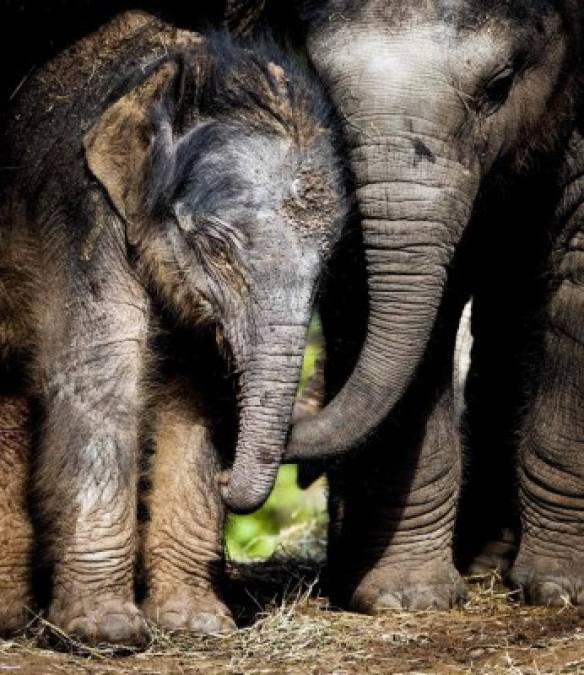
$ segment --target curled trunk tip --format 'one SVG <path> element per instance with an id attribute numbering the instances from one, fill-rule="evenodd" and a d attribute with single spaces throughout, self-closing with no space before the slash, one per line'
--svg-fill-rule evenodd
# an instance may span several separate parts
<path id="1" fill-rule="evenodd" d="M 273 472 L 273 476 L 264 478 L 259 486 L 256 476 L 254 479 L 247 479 L 243 477 L 242 472 L 232 473 L 227 482 L 223 482 L 221 489 L 221 493 L 224 503 L 230 511 L 238 515 L 246 515 L 252 513 L 260 508 L 268 498 L 273 488 L 276 478 L 279 466 L 279 462 L 274 465 Z"/>

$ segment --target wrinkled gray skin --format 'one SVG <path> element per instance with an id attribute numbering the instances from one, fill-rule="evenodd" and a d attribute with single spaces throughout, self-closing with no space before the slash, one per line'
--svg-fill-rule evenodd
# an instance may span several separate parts
<path id="1" fill-rule="evenodd" d="M 580 132 L 580 90 L 583 8 L 579 0 L 363 0 L 316 0 L 303 6 L 308 51 L 343 117 L 362 221 L 369 308 L 364 341 L 352 373 L 345 365 L 352 351 L 337 344 L 360 338 L 344 326 L 334 303 L 350 311 L 350 274 L 338 274 L 346 290 L 331 290 L 324 311 L 333 352 L 328 393 L 340 392 L 317 418 L 301 421 L 292 432 L 289 457 L 304 458 L 338 454 L 364 443 L 360 454 L 332 473 L 331 567 L 341 601 L 369 612 L 388 607 L 448 607 L 460 601 L 464 590 L 452 559 L 452 540 L 461 474 L 458 432 L 452 420 L 452 357 L 458 320 L 466 297 L 474 294 L 473 329 L 475 343 L 469 392 L 476 411 L 467 415 L 486 490 L 475 480 L 475 495 L 462 504 L 463 538 L 472 539 L 489 513 L 507 517 L 517 470 L 523 535 L 512 575 L 530 601 L 538 603 L 584 602 L 584 539 L 580 530 L 584 511 L 584 355 L 582 351 L 584 294 L 583 197 L 584 144 Z M 354 311 L 363 314 L 363 299 L 354 294 Z M 509 450 L 515 451 L 519 464 L 515 469 Z M 344 383 L 334 369 L 348 376 Z"/>
<path id="2" fill-rule="evenodd" d="M 330 550 L 340 568 L 338 582 L 352 604 L 368 610 L 386 606 L 443 607 L 457 603 L 462 589 L 451 560 L 451 542 L 460 473 L 457 434 L 450 419 L 449 366 L 436 366 L 432 360 L 449 362 L 461 295 L 476 292 L 475 338 L 480 342 L 480 327 L 513 314 L 491 308 L 489 281 L 495 274 L 512 280 L 495 296 L 504 308 L 506 292 L 542 314 L 536 373 L 497 372 L 502 378 L 515 375 L 531 381 L 528 417 L 522 421 L 518 449 L 523 538 L 512 576 L 532 602 L 561 603 L 563 595 L 576 603 L 584 602 L 584 541 L 578 531 L 584 505 L 580 495 L 584 477 L 581 350 L 584 257 L 581 252 L 581 188 L 574 184 L 584 162 L 577 112 L 581 13 L 579 3 L 515 2 L 459 2 L 443 3 L 368 2 L 357 9 L 331 6 L 328 23 L 313 22 L 308 37 L 309 51 L 345 118 L 363 223 L 370 303 L 367 335 L 356 368 L 339 395 L 319 419 L 296 429 L 291 446 L 322 452 L 333 447 L 345 449 L 362 440 L 401 398 L 397 430 L 388 422 L 367 452 L 384 452 L 381 471 L 352 464 L 335 475 L 333 500 L 343 512 Z M 469 261 L 460 243 L 474 215 L 476 240 L 489 242 L 486 228 L 500 228 L 518 257 L 493 268 L 497 253 L 484 263 L 489 248 L 469 244 Z M 539 254 L 541 232 L 555 232 L 554 251 L 547 250 L 551 293 L 539 304 L 529 298 L 538 275 L 520 257 Z M 425 362 L 417 376 L 435 379 L 434 391 L 428 383 L 428 408 L 413 396 L 419 361 Z M 479 367 L 481 354 L 497 348 L 496 329 L 486 329 L 476 352 Z M 369 500 L 362 498 L 362 480 L 371 482 Z M 354 549 L 366 552 L 347 564 L 346 557 Z M 505 175 L 505 189 L 494 185 L 493 176 Z M 516 286 L 528 285 L 524 295 L 516 294 Z M 487 499 L 476 509 L 489 510 Z M 473 523 L 461 536 L 471 536 Z M 365 531 L 357 524 L 372 521 Z M 504 440 L 490 437 L 493 446 Z"/>
<path id="3" fill-rule="evenodd" d="M 152 430 L 156 446 L 149 517 L 143 548 L 149 594 L 144 605 L 148 616 L 166 628 L 218 632 L 234 625 L 217 595 L 216 579 L 222 558 L 222 482 L 226 503 L 238 512 L 256 509 L 268 495 L 282 457 L 299 378 L 306 333 L 318 277 L 342 224 L 343 196 L 328 113 L 317 84 L 275 48 L 238 49 L 222 38 L 207 39 L 168 26 L 143 13 L 122 15 L 57 58 L 26 82 L 11 114 L 1 163 L 12 168 L 3 185 L 0 225 L 0 343 L 9 359 L 23 353 L 29 362 L 29 392 L 39 398 L 43 413 L 35 480 L 35 500 L 53 573 L 53 595 L 49 616 L 56 625 L 88 642 L 141 643 L 147 634 L 144 619 L 134 603 L 134 571 L 138 534 L 136 513 L 139 439 Z M 175 348 L 164 353 L 164 373 L 172 373 L 159 395 L 149 381 L 154 377 L 151 346 L 160 325 L 168 332 L 182 330 L 182 356 L 200 348 L 193 336 L 207 325 L 217 331 L 237 377 L 238 433 L 232 470 L 220 472 L 228 463 L 214 451 L 213 405 L 200 394 L 210 367 L 202 354 L 192 354 L 202 376 L 185 381 L 186 368 L 170 368 Z"/>

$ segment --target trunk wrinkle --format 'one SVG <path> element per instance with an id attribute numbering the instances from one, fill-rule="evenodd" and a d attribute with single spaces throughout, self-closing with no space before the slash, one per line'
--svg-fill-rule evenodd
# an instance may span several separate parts
<path id="1" fill-rule="evenodd" d="M 369 315 L 367 335 L 354 371 L 335 399 L 318 415 L 298 421 L 292 430 L 286 456 L 289 462 L 344 454 L 365 441 L 398 403 L 411 383 L 424 356 L 441 304 L 450 266 L 463 231 L 470 218 L 479 180 L 463 167 L 458 166 L 446 186 L 441 180 L 438 164 L 425 163 L 416 168 L 411 163 L 406 166 L 393 165 L 386 157 L 384 162 L 364 161 L 361 171 L 358 194 L 363 223 L 369 298 Z M 401 196 L 411 197 L 412 185 L 422 190 L 426 199 L 423 216 L 404 214 Z"/>
<path id="2" fill-rule="evenodd" d="M 299 382 L 308 318 L 306 323 L 280 324 L 267 323 L 258 327 L 258 334 L 262 336 L 261 342 L 253 347 L 252 352 L 241 370 L 238 400 L 240 415 L 238 438 L 234 462 L 227 485 L 222 487 L 222 494 L 228 508 L 237 513 L 249 513 L 259 508 L 268 497 L 276 478 L 283 454 Z"/>

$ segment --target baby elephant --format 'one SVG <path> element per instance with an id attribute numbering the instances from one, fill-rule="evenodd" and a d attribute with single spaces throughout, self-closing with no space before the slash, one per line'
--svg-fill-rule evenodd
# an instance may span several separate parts
<path id="1" fill-rule="evenodd" d="M 269 42 L 238 47 L 222 34 L 206 37 L 180 31 L 140 12 L 121 15 L 38 71 L 20 90 L 9 120 L 1 165 L 9 167 L 0 197 L 0 353 L 24 355 L 29 367 L 27 392 L 39 400 L 43 421 L 35 454 L 34 493 L 53 582 L 49 621 L 87 642 L 142 643 L 148 633 L 134 596 L 134 571 L 138 546 L 137 500 L 141 446 L 149 432 L 156 448 L 143 548 L 147 593 L 143 609 L 147 616 L 165 628 L 217 632 L 234 626 L 216 588 L 222 560 L 223 502 L 239 513 L 256 509 L 268 496 L 282 457 L 299 378 L 307 327 L 320 273 L 341 228 L 346 208 L 334 126 L 320 88 L 304 69 Z M 210 326 L 234 377 L 237 435 L 231 472 L 223 471 L 226 458 L 216 451 L 224 411 L 205 398 L 211 368 L 201 335 Z M 9 613 L 20 617 L 23 608 L 15 598 Z M 29 593 L 23 581 L 19 599 L 25 603 Z"/>

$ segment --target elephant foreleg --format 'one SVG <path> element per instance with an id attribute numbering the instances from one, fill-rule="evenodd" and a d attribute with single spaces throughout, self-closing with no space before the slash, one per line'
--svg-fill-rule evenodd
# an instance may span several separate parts
<path id="1" fill-rule="evenodd" d="M 452 366 L 457 320 L 464 302 L 457 297 L 447 305 L 439 333 L 428 350 L 429 358 L 397 409 L 365 447 L 332 465 L 328 472 L 330 485 L 329 572 L 333 599 L 340 604 L 371 613 L 390 607 L 405 607 L 413 609 L 449 607 L 458 603 L 464 595 L 464 586 L 453 565 L 452 540 L 460 477 L 460 444 L 451 392 Z M 365 277 L 358 241 L 354 234 L 345 241 L 322 303 L 322 314 L 327 350 L 326 386 L 329 397 L 339 390 L 350 373 L 362 342 L 368 318 Z"/>
<path id="2" fill-rule="evenodd" d="M 464 597 L 464 585 L 453 564 L 452 541 L 460 478 L 460 444 L 453 418 L 451 395 L 447 390 L 434 405 L 428 418 L 424 419 L 424 410 L 416 411 L 415 394 L 393 424 L 387 424 L 376 440 L 371 443 L 358 459 L 347 461 L 341 469 L 330 473 L 332 513 L 329 552 L 333 591 L 338 601 L 355 609 L 369 613 L 388 608 L 427 609 L 445 609 L 459 604 Z"/>
<path id="3" fill-rule="evenodd" d="M 144 562 L 148 592 L 144 605 L 145 614 L 155 623 L 168 630 L 215 634 L 228 632 L 236 628 L 230 612 L 221 599 L 218 590 L 224 565 L 223 534 L 225 511 L 219 492 L 219 465 L 211 434 L 209 419 L 192 389 L 176 381 L 159 395 L 155 425 L 155 453 L 151 474 L 152 486 L 148 501 L 149 518 L 144 537 Z"/>
<path id="4" fill-rule="evenodd" d="M 26 610 L 32 606 L 31 589 L 31 571 L 33 540 L 33 533 L 27 507 L 27 493 L 30 459 L 29 453 L 31 437 L 29 404 L 26 398 L 0 397 L 0 596 L 2 600 L 0 607 L 0 635 L 22 628 L 30 618 Z"/>
<path id="5" fill-rule="evenodd" d="M 49 320 L 41 325 L 36 368 L 36 378 L 42 397 L 44 417 L 36 470 L 36 492 L 47 553 L 53 569 L 53 596 L 48 619 L 63 630 L 91 643 L 142 644 L 147 638 L 146 623 L 134 603 L 134 574 L 137 534 L 138 426 L 142 402 L 141 387 L 146 347 L 147 307 L 139 289 L 130 290 L 128 277 L 115 277 L 110 267 L 99 288 L 96 283 L 91 295 L 77 289 L 77 297 L 65 307 L 49 306 L 46 315 Z"/>

